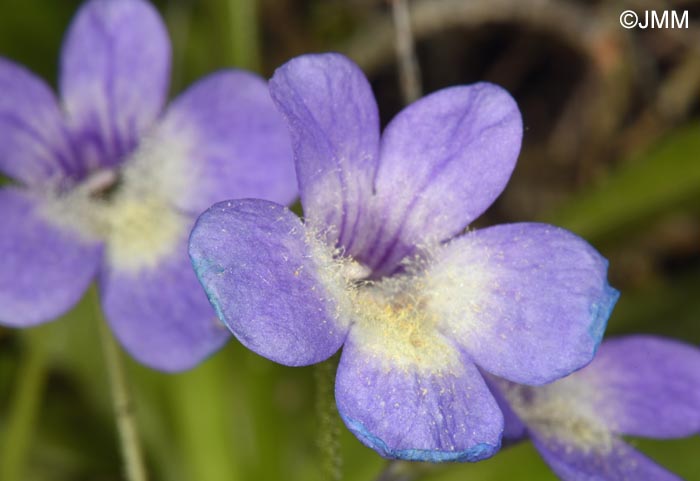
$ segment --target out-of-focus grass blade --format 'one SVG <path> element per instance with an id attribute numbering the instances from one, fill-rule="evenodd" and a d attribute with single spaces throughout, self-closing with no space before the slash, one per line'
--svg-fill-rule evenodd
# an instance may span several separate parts
<path id="1" fill-rule="evenodd" d="M 46 2 L 6 1 L 0 3 L 0 52 L 2 56 L 24 65 L 47 80 L 51 84 L 55 86 L 58 74 L 59 51 L 64 31 L 69 22 L 78 2 Z"/>
<path id="2" fill-rule="evenodd" d="M 645 332 L 677 338 L 696 344 L 700 343 L 700 300 L 697 295 L 700 290 L 700 272 L 695 272 L 673 280 L 659 281 L 635 290 L 627 291 L 621 297 L 610 320 L 607 332 L 613 335 L 618 335 L 631 332 Z"/>
<path id="3" fill-rule="evenodd" d="M 74 437 L 88 443 L 91 450 L 96 450 L 96 445 L 105 446 L 114 456 L 106 462 L 113 462 L 111 469 L 118 474 L 121 468 L 106 370 L 98 336 L 98 321 L 95 317 L 95 307 L 90 297 L 86 296 L 74 309 L 57 321 L 46 325 L 47 343 L 52 355 L 53 368 L 71 382 L 73 395 L 80 399 L 66 408 L 67 414 L 58 418 L 87 419 L 85 426 L 78 423 L 56 424 L 52 432 L 57 444 L 68 443 Z M 138 421 L 138 429 L 143 442 L 152 479 L 182 480 L 182 461 L 172 442 L 172 422 L 163 406 L 167 404 L 163 395 L 165 375 L 138 365 L 125 355 L 127 359 L 127 370 Z M 87 436 L 88 432 L 97 431 L 101 434 L 98 440 Z M 54 416 L 47 416 L 51 421 Z M 104 469 L 110 468 L 103 464 Z"/>
<path id="4" fill-rule="evenodd" d="M 545 217 L 547 221 L 563 226 L 590 240 L 608 240 L 625 229 L 632 228 L 647 219 L 674 207 L 683 204 L 700 207 L 700 125 L 695 124 L 676 131 L 647 153 L 624 164 L 599 186 L 572 197 L 565 205 Z"/>
<path id="5" fill-rule="evenodd" d="M 232 481 L 244 479 L 241 463 L 242 449 L 238 442 L 237 430 L 231 416 L 231 411 L 236 409 L 237 399 L 231 394 L 231 385 L 236 383 L 231 373 L 236 368 L 230 366 L 224 353 L 219 353 L 188 372 L 176 374 L 166 380 L 174 413 L 173 419 L 175 423 L 187 480 Z"/>

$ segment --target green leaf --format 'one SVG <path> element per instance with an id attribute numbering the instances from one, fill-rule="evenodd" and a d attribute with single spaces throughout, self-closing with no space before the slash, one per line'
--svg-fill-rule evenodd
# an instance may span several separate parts
<path id="1" fill-rule="evenodd" d="M 600 185 L 573 197 L 566 204 L 546 217 L 546 221 L 563 226 L 592 241 L 607 240 L 649 219 L 678 206 L 687 205 L 698 208 L 700 196 L 700 125 L 695 124 L 676 131 L 648 152 L 624 164 Z"/>

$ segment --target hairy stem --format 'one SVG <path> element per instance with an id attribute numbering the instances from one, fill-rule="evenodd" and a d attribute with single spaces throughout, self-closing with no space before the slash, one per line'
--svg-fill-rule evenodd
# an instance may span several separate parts
<path id="1" fill-rule="evenodd" d="M 339 417 L 335 401 L 334 392 L 335 374 L 337 366 L 336 357 L 315 366 L 316 396 L 316 409 L 319 421 L 318 430 L 318 446 L 321 456 L 321 479 L 331 481 L 340 481 L 342 477 L 342 458 L 340 446 L 340 430 Z"/>

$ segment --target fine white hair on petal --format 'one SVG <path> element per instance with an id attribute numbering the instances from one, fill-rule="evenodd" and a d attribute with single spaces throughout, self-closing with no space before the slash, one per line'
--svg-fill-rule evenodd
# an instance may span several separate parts
<path id="1" fill-rule="evenodd" d="M 461 249 L 459 262 L 448 262 L 442 263 L 439 269 L 427 268 L 424 274 L 426 292 L 430 293 L 426 307 L 440 319 L 440 329 L 449 335 L 462 339 L 469 338 L 473 332 L 479 329 L 489 300 L 488 289 L 492 287 L 497 287 L 497 281 L 488 267 L 489 261 L 489 256 L 498 256 L 497 251 L 484 257 L 480 251 Z M 427 251 L 431 261 L 439 252 L 439 247 Z M 458 318 L 460 322 L 448 322 Z"/>
<path id="2" fill-rule="evenodd" d="M 314 262 L 319 281 L 335 306 L 334 320 L 338 326 L 349 326 L 354 320 L 354 307 L 352 301 L 357 283 L 370 274 L 370 270 L 351 258 L 343 255 L 343 248 L 330 248 L 326 242 L 328 237 L 328 229 L 321 231 L 307 225 L 305 229 L 305 240 L 310 258 Z"/>
<path id="3" fill-rule="evenodd" d="M 426 257 L 417 255 L 409 259 L 404 260 L 401 273 L 376 280 L 369 278 L 370 269 L 355 262 L 335 258 L 342 266 L 339 271 L 345 279 L 344 286 L 345 292 L 336 293 L 344 299 L 342 309 L 347 311 L 346 316 L 352 319 L 351 335 L 354 343 L 364 354 L 389 371 L 396 369 L 406 371 L 437 375 L 461 372 L 461 354 L 454 344 L 438 331 L 439 321 L 431 311 L 426 308 L 424 269 Z"/>

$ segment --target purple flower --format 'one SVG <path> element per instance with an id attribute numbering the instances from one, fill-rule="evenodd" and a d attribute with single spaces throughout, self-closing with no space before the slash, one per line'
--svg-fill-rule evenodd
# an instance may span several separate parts
<path id="1" fill-rule="evenodd" d="M 0 323 L 21 328 L 54 319 L 75 304 L 97 275 L 106 317 L 119 340 L 136 359 L 162 371 L 188 369 L 226 342 L 229 333 L 218 321 L 192 271 L 187 254 L 187 238 L 197 214 L 216 201 L 234 197 L 259 196 L 285 203 L 294 199 L 295 187 L 291 146 L 284 122 L 276 111 L 264 80 L 246 72 L 228 70 L 206 77 L 177 98 L 164 113 L 170 68 L 170 46 L 167 32 L 156 10 L 143 0 L 91 0 L 80 9 L 68 31 L 62 51 L 59 84 L 61 104 L 43 81 L 19 65 L 0 57 L 0 170 L 21 184 L 0 189 Z"/>
<path id="2" fill-rule="evenodd" d="M 409 106 L 390 123 L 380 138 L 377 107 L 366 78 L 354 63 L 337 54 L 299 56 L 278 69 L 270 83 L 272 95 L 291 127 L 305 223 L 280 205 L 258 199 L 218 203 L 200 217 L 190 238 L 190 254 L 197 273 L 220 317 L 247 348 L 287 366 L 322 362 L 344 345 L 336 380 L 336 401 L 344 421 L 362 442 L 389 458 L 433 461 L 478 460 L 492 455 L 500 446 L 503 417 L 476 366 L 519 383 L 543 384 L 566 375 L 591 361 L 618 293 L 606 283 L 607 262 L 586 242 L 563 229 L 539 224 L 504 225 L 461 234 L 466 225 L 483 212 L 502 191 L 514 167 L 521 143 L 522 121 L 514 100 L 498 86 L 484 83 L 443 89 Z"/>
<path id="3" fill-rule="evenodd" d="M 603 481 L 668 481 L 680 479 L 623 442 L 621 436 L 626 435 L 665 439 L 700 434 L 700 349 L 679 342 L 650 336 L 639 335 L 605 341 L 591 364 L 580 371 L 546 386 L 534 387 L 523 386 L 496 379 L 490 381 L 502 406 L 506 420 L 505 438 L 517 440 L 529 435 L 543 458 L 560 478 L 566 481 L 598 480 Z"/>

